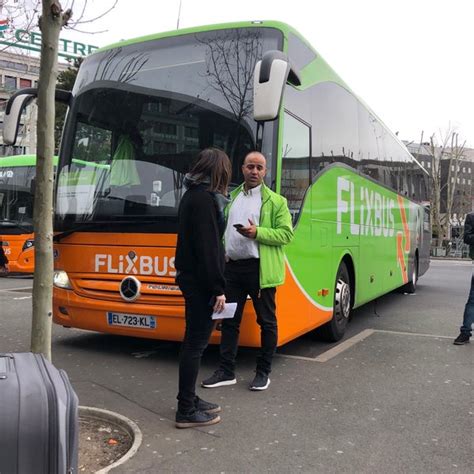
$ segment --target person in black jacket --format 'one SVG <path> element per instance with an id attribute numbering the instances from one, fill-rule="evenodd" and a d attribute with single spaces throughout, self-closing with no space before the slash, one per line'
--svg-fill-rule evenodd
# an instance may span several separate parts
<path id="1" fill-rule="evenodd" d="M 5 254 L 3 247 L 3 242 L 0 241 L 0 274 L 4 274 L 8 273 L 8 260 Z"/>
<path id="2" fill-rule="evenodd" d="M 474 322 L 474 270 L 471 276 L 471 283 L 470 292 L 465 307 L 463 319 L 463 323 L 460 329 L 460 334 L 454 341 L 454 345 L 463 345 L 469 342 L 472 332 L 472 325 Z M 469 245 L 470 251 L 470 256 L 474 261 L 474 212 L 470 212 L 466 217 L 464 227 L 464 242 Z"/>
<path id="3" fill-rule="evenodd" d="M 208 344 L 213 327 L 212 313 L 223 311 L 225 303 L 225 281 L 224 277 L 225 257 L 222 238 L 225 227 L 223 210 L 228 201 L 226 196 L 231 174 L 231 164 L 229 158 L 223 151 L 213 148 L 209 148 L 202 151 L 191 171 L 186 175 L 184 183 L 187 189 L 181 200 L 178 213 L 178 235 L 175 262 L 177 272 L 176 281 L 185 298 L 185 312 L 186 326 L 184 338 L 181 348 L 179 366 L 179 378 L 178 409 L 176 415 L 176 427 L 181 428 L 210 425 L 221 421 L 218 414 L 221 410 L 219 405 L 202 400 L 194 392 L 202 355 Z"/>

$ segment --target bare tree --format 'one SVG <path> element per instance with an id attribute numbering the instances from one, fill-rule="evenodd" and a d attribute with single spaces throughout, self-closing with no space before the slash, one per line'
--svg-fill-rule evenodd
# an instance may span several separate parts
<path id="1" fill-rule="evenodd" d="M 438 137 L 436 134 L 431 135 L 427 145 L 423 145 L 423 133 L 422 131 L 418 153 L 418 155 L 422 154 L 421 147 L 424 146 L 424 150 L 431 158 L 431 168 L 427 168 L 430 174 L 430 192 L 431 214 L 434 232 L 438 240 L 438 245 L 449 238 L 450 228 L 454 207 L 456 191 L 458 180 L 459 164 L 464 156 L 465 144 L 465 140 L 461 145 L 459 139 L 459 134 L 448 126 L 447 132 L 440 132 Z"/>
<path id="2" fill-rule="evenodd" d="M 38 94 L 38 107 L 37 148 L 36 185 L 34 208 L 35 252 L 35 267 L 33 287 L 33 313 L 31 339 L 31 351 L 41 353 L 51 360 L 52 285 L 53 277 L 53 175 L 54 136 L 55 114 L 55 91 L 57 76 L 57 70 L 59 35 L 62 28 L 71 18 L 72 13 L 70 9 L 63 11 L 61 5 L 58 0 L 43 0 L 39 24 L 42 35 L 40 72 Z"/>
<path id="3" fill-rule="evenodd" d="M 253 75 L 256 63 L 262 56 L 263 49 L 261 35 L 258 30 L 250 31 L 244 31 L 237 29 L 227 36 L 216 35 L 207 39 L 198 40 L 207 47 L 206 56 L 206 72 L 209 85 L 223 96 L 235 119 L 236 131 L 231 148 L 231 155 L 238 148 L 240 136 L 238 131 L 244 118 L 250 116 L 253 105 L 252 99 L 253 83 Z"/>
<path id="4" fill-rule="evenodd" d="M 1 39 L 4 40 L 6 45 L 1 48 L 0 51 L 5 50 L 15 44 L 20 42 L 14 34 L 14 27 L 17 25 L 21 25 L 22 30 L 29 31 L 37 25 L 38 17 L 41 0 L 28 0 L 18 1 L 0 0 L 0 14 L 4 23 L 2 26 Z"/>
<path id="5" fill-rule="evenodd" d="M 37 98 L 38 112 L 37 135 L 37 160 L 34 210 L 35 254 L 35 269 L 33 285 L 33 307 L 31 341 L 31 351 L 41 353 L 51 360 L 52 291 L 53 275 L 53 157 L 55 145 L 54 135 L 55 127 L 55 93 L 58 71 L 58 53 L 59 35 L 62 28 L 68 25 L 74 29 L 78 24 L 89 23 L 95 19 L 84 20 L 84 14 L 88 1 L 82 0 L 78 21 L 71 22 L 72 8 L 63 8 L 59 0 L 41 0 L 41 11 L 39 11 L 40 0 L 27 0 L 11 2 L 0 0 L 0 8 L 8 13 L 8 19 L 11 27 L 16 23 L 29 30 L 38 21 L 41 33 L 41 53 L 39 83 Z M 112 6 L 102 14 L 95 18 L 99 18 L 115 7 L 118 0 L 113 0 Z M 65 0 L 66 4 L 74 5 L 74 0 Z"/>

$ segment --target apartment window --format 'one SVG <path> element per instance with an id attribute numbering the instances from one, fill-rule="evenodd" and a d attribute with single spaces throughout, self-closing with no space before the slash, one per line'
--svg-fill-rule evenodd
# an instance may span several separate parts
<path id="1" fill-rule="evenodd" d="M 465 183 L 465 177 L 464 179 L 463 177 L 462 182 L 463 185 L 467 183 Z"/>
<path id="2" fill-rule="evenodd" d="M 26 72 L 27 70 L 27 66 L 26 64 L 18 63 L 12 61 L 4 60 L 0 60 L 0 67 L 8 69 L 11 69 Z"/>
<path id="3" fill-rule="evenodd" d="M 451 183 L 454 184 L 454 179 L 455 178 L 451 177 Z"/>
<path id="4" fill-rule="evenodd" d="M 471 181 L 472 180 L 468 179 L 468 185 L 471 185 Z"/>
<path id="5" fill-rule="evenodd" d="M 7 89 L 14 90 L 17 88 L 16 81 L 16 77 L 9 76 L 5 76 L 4 83 L 5 88 Z"/>
<path id="6" fill-rule="evenodd" d="M 466 172 L 466 168 L 464 166 L 462 169 L 463 174 L 464 173 Z"/>
<path id="7" fill-rule="evenodd" d="M 461 183 L 460 182 L 460 178 L 457 178 L 457 184 Z"/>
<path id="8" fill-rule="evenodd" d="M 455 169 L 454 165 L 451 165 L 451 171 L 454 172 L 455 170 Z"/>
<path id="9" fill-rule="evenodd" d="M 469 166 L 468 171 L 469 175 L 471 173 L 471 169 Z"/>
<path id="10" fill-rule="evenodd" d="M 429 169 L 430 167 L 431 169 L 431 162 L 429 162 L 427 164 Z"/>
<path id="11" fill-rule="evenodd" d="M 32 85 L 32 81 L 29 79 L 20 78 L 20 89 L 26 88 L 30 88 Z"/>
<path id="12" fill-rule="evenodd" d="M 192 138 L 196 139 L 199 138 L 198 133 L 198 128 L 194 127 L 185 126 L 184 131 L 184 136 L 187 138 Z"/>

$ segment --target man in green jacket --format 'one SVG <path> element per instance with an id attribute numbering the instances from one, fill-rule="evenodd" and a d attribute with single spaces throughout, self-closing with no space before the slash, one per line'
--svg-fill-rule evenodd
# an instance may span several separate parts
<path id="1" fill-rule="evenodd" d="M 225 233 L 226 267 L 225 271 L 226 285 L 226 302 L 237 302 L 237 308 L 233 318 L 223 320 L 221 326 L 220 365 L 213 375 L 202 382 L 202 387 L 209 388 L 235 384 L 235 360 L 237 353 L 240 323 L 248 294 L 252 299 L 261 331 L 261 347 L 257 360 L 256 374 L 249 387 L 252 390 L 266 390 L 270 383 L 269 375 L 278 340 L 275 297 L 277 286 L 283 284 L 285 276 L 284 246 L 290 242 L 293 236 L 292 221 L 286 199 L 269 189 L 263 182 L 266 171 L 266 159 L 260 152 L 251 152 L 245 158 L 242 167 L 245 182 L 231 193 L 231 201 L 226 210 L 226 229 Z"/>

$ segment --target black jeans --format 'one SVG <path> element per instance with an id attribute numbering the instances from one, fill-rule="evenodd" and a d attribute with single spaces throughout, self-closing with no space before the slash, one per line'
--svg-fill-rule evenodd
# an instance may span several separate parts
<path id="1" fill-rule="evenodd" d="M 260 290 L 259 277 L 259 259 L 249 259 L 237 261 L 229 261 L 226 265 L 225 273 L 226 283 L 226 302 L 237 302 L 237 309 L 234 317 L 230 319 L 224 319 L 221 326 L 220 367 L 227 375 L 233 376 L 235 372 L 235 365 L 241 321 L 244 308 L 248 294 L 252 299 L 257 317 L 257 321 L 261 329 L 261 348 L 257 357 L 257 371 L 268 375 L 271 371 L 272 360 L 276 349 L 278 336 L 277 332 L 276 307 L 275 300 L 276 288 L 266 288 Z"/>
<path id="2" fill-rule="evenodd" d="M 461 333 L 463 333 L 471 337 L 472 331 L 472 326 L 474 323 L 474 269 L 471 278 L 471 283 L 470 292 L 465 307 L 463 319 L 463 323 L 460 329 Z"/>
<path id="3" fill-rule="evenodd" d="M 185 314 L 186 326 L 184 338 L 181 347 L 179 362 L 179 392 L 177 397 L 178 401 L 178 411 L 183 414 L 191 413 L 194 410 L 196 397 L 195 388 L 202 355 L 208 344 L 210 336 L 214 326 L 214 323 L 211 317 L 213 310 L 211 304 L 212 294 L 205 291 L 197 286 L 193 280 L 184 275 L 180 275 L 177 280 L 185 299 Z"/>

